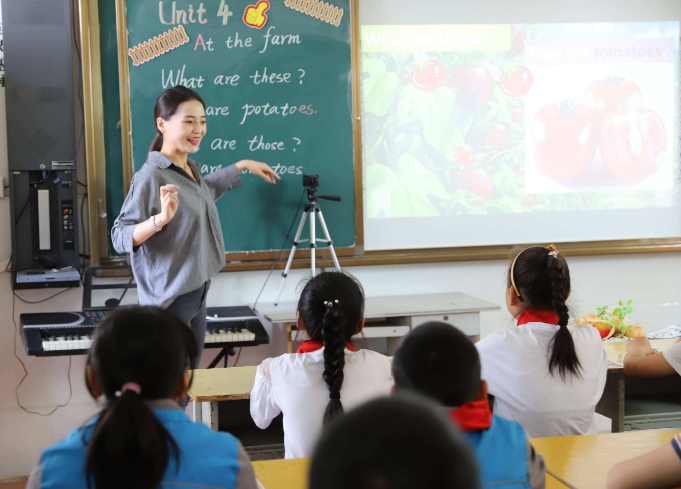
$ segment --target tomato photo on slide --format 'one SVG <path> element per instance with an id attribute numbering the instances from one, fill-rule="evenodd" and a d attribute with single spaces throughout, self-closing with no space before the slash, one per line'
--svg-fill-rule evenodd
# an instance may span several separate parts
<path id="1" fill-rule="evenodd" d="M 657 113 L 649 109 L 639 109 L 634 111 L 614 111 L 605 117 L 601 128 L 600 141 L 600 151 L 604 162 L 611 174 L 620 180 L 630 182 L 640 181 L 655 173 L 662 164 L 666 150 L 667 142 L 666 130 L 662 121 Z"/>
<path id="2" fill-rule="evenodd" d="M 455 188 L 467 190 L 477 195 L 486 201 L 491 199 L 494 193 L 495 188 L 493 179 L 483 168 L 476 167 L 472 168 L 468 168 L 462 172 L 455 178 L 453 183 Z"/>
<path id="3" fill-rule="evenodd" d="M 413 84 L 421 91 L 431 91 L 438 88 L 444 84 L 446 77 L 446 73 L 443 65 L 439 61 L 430 59 L 424 64 L 416 67 L 412 70 L 411 79 Z"/>
<path id="4" fill-rule="evenodd" d="M 534 148 L 534 157 L 537 167 L 546 175 L 556 181 L 563 183 L 572 182 L 582 174 L 594 159 L 597 147 L 597 133 L 593 118 L 593 112 L 584 105 L 566 101 L 560 103 L 547 106 L 539 110 L 533 120 L 531 128 Z"/>
<path id="5" fill-rule="evenodd" d="M 500 86 L 505 95 L 512 97 L 519 97 L 525 95 L 532 88 L 533 82 L 533 76 L 530 70 L 523 66 L 519 66 L 508 71 L 501 76 L 500 82 Z"/>
<path id="6" fill-rule="evenodd" d="M 475 154 L 471 149 L 463 147 L 458 147 L 455 152 L 455 159 L 458 164 L 462 166 L 470 166 L 474 162 L 475 158 Z"/>
<path id="7" fill-rule="evenodd" d="M 494 92 L 494 82 L 492 77 L 486 69 L 480 66 L 461 66 L 453 69 L 448 73 L 447 80 L 447 85 L 457 90 L 457 101 L 459 108 L 465 111 L 471 111 L 480 109 L 486 105 L 492 97 Z"/>
<path id="8" fill-rule="evenodd" d="M 584 104 L 590 109 L 594 111 L 597 116 L 596 122 L 601 122 L 603 118 L 609 113 L 616 110 L 636 110 L 642 107 L 642 93 L 638 85 L 632 81 L 618 76 L 614 76 L 606 79 L 592 82 L 587 86 L 584 95 Z"/>

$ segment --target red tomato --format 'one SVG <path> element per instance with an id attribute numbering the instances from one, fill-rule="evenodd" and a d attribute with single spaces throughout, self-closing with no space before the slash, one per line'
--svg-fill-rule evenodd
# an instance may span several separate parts
<path id="1" fill-rule="evenodd" d="M 536 164 L 541 171 L 554 180 L 564 183 L 571 182 L 581 175 L 592 162 L 594 158 L 597 146 L 597 133 L 593 117 L 593 112 L 583 105 L 564 102 L 559 104 L 550 105 L 540 109 L 534 118 L 531 129 L 534 143 L 534 156 Z"/>
<path id="2" fill-rule="evenodd" d="M 496 150 L 501 151 L 509 149 L 511 146 L 511 133 L 507 124 L 503 123 L 494 123 L 487 134 L 487 140 Z"/>
<path id="3" fill-rule="evenodd" d="M 457 102 L 460 109 L 467 111 L 472 111 L 484 107 L 492 97 L 494 88 L 494 83 L 492 77 L 483 67 L 477 66 L 463 66 L 452 69 L 449 73 L 447 79 L 447 85 L 457 89 Z"/>
<path id="4" fill-rule="evenodd" d="M 458 189 L 463 189 L 468 190 L 476 194 L 485 200 L 489 200 L 494 195 L 494 183 L 492 178 L 484 169 L 477 167 L 472 168 L 468 168 L 461 173 L 456 180 L 455 187 Z"/>
<path id="5" fill-rule="evenodd" d="M 524 177 L 525 175 L 525 170 L 524 166 L 522 167 L 517 167 L 514 171 L 515 174 L 520 177 Z"/>
<path id="6" fill-rule="evenodd" d="M 601 155 L 606 166 L 612 175 L 621 180 L 633 182 L 642 180 L 655 173 L 662 163 L 667 146 L 666 131 L 663 123 L 658 114 L 649 109 L 639 109 L 635 111 L 615 111 L 605 117 L 601 130 L 600 139 L 600 147 Z"/>
<path id="7" fill-rule="evenodd" d="M 505 58 L 508 59 L 514 57 L 523 51 L 524 47 L 525 34 L 522 26 L 518 24 L 511 24 L 511 49 L 504 54 Z"/>
<path id="8" fill-rule="evenodd" d="M 428 60 L 425 64 L 416 67 L 412 70 L 411 79 L 414 84 L 419 90 L 426 91 L 431 91 L 442 86 L 446 78 L 446 74 L 443 64 L 436 60 Z"/>
<path id="9" fill-rule="evenodd" d="M 511 97 L 519 97 L 524 95 L 532 88 L 533 82 L 533 76 L 530 70 L 525 67 L 521 66 L 510 70 L 503 74 L 500 80 L 500 87 L 505 94 Z"/>
<path id="10" fill-rule="evenodd" d="M 508 112 L 510 112 L 511 120 L 514 122 L 518 123 L 522 121 L 523 117 L 523 113 L 521 109 L 517 108 L 513 108 Z"/>
<path id="11" fill-rule="evenodd" d="M 458 147 L 455 152 L 455 160 L 462 166 L 469 166 L 473 163 L 475 159 L 475 155 L 473 151 L 467 148 L 463 147 Z"/>
<path id="12" fill-rule="evenodd" d="M 536 205 L 536 199 L 534 196 L 530 195 L 528 195 L 525 200 L 525 202 L 528 206 L 533 207 Z"/>
<path id="13" fill-rule="evenodd" d="M 617 110 L 635 110 L 642 107 L 642 93 L 637 84 L 632 81 L 619 77 L 612 77 L 605 80 L 595 81 L 588 85 L 584 95 L 584 104 L 589 108 L 595 111 L 598 116 L 597 122 L 601 122 L 603 117 L 608 113 Z"/>

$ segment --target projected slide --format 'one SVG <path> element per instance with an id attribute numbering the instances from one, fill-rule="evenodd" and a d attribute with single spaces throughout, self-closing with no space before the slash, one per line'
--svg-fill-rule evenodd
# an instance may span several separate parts
<path id="1" fill-rule="evenodd" d="M 443 229 L 441 225 L 476 222 L 470 232 L 477 236 L 461 241 L 461 245 L 503 243 L 504 238 L 490 238 L 480 229 L 521 214 L 564 213 L 670 208 L 676 205 L 676 178 L 679 172 L 678 85 L 679 22 L 633 22 L 621 23 L 373 26 L 361 27 L 365 224 L 368 248 L 391 248 L 370 230 L 383 233 L 391 228 L 384 221 L 396 220 L 406 232 L 416 217 L 415 232 Z M 407 240 L 403 247 L 427 247 L 428 243 Z M 458 216 L 481 216 L 478 221 L 454 219 Z"/>

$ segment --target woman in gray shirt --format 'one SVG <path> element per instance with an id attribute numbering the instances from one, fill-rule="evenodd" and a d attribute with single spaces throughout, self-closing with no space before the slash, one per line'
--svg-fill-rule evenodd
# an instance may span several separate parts
<path id="1" fill-rule="evenodd" d="M 206 133 L 205 103 L 196 92 L 183 86 L 176 86 L 165 91 L 157 98 L 154 115 L 158 132 L 151 146 L 147 161 L 133 177 L 129 192 L 111 231 L 113 245 L 117 252 L 130 254 L 140 304 L 160 306 L 171 310 L 193 329 L 199 345 L 199 354 L 193 368 L 197 368 L 205 340 L 206 326 L 206 307 L 205 300 L 212 276 L 218 273 L 225 264 L 225 252 L 222 231 L 215 202 L 227 191 L 242 185 L 240 172 L 246 169 L 273 185 L 280 177 L 266 164 L 250 160 L 243 160 L 218 171 L 202 177 L 197 163 L 188 158 L 188 154 L 198 151 L 201 140 Z"/>

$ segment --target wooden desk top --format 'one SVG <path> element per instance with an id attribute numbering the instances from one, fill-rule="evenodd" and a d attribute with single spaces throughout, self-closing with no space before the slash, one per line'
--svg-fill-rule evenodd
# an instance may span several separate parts
<path id="1" fill-rule="evenodd" d="M 253 387 L 257 367 L 253 366 L 247 366 L 245 367 L 219 368 L 209 369 L 198 369 L 193 371 L 193 379 L 188 394 L 194 401 L 201 402 L 234 400 L 249 399 L 251 391 Z"/>
<path id="2" fill-rule="evenodd" d="M 461 293 L 449 293 L 445 294 L 409 295 L 401 296 L 367 297 L 365 303 L 365 318 L 378 318 L 389 317 L 465 313 L 496 310 L 501 309 L 498 305 Z M 258 306 L 258 311 L 273 323 L 296 322 L 297 302 L 293 301 L 287 301 L 275 306 L 271 303 Z"/>
<path id="3" fill-rule="evenodd" d="M 570 484 L 580 489 L 604 489 L 607 474 L 612 467 L 618 463 L 638 456 L 653 450 L 670 442 L 674 435 L 681 432 L 678 428 L 673 430 L 650 430 L 608 434 L 539 438 L 531 439 L 530 442 L 538 453 L 542 455 L 547 467 Z"/>
<path id="4" fill-rule="evenodd" d="M 609 363 L 609 371 L 620 369 L 623 367 L 623 359 L 626 353 L 625 348 L 628 342 L 604 342 L 603 345 L 607 355 Z M 651 346 L 658 351 L 662 351 L 671 346 L 679 339 L 677 337 L 672 339 L 656 339 L 650 340 Z"/>
<path id="5" fill-rule="evenodd" d="M 257 461 L 253 462 L 256 477 L 264 489 L 307 489 L 308 485 L 308 474 L 310 458 L 302 458 L 300 459 Z M 547 472 L 546 477 L 546 489 L 564 489 L 567 487 L 549 474 Z"/>
<path id="6" fill-rule="evenodd" d="M 308 485 L 308 474 L 310 458 L 301 458 L 299 459 L 269 460 L 267 461 L 254 461 L 252 464 L 254 468 L 256 477 L 261 484 L 266 489 L 307 489 Z"/>

